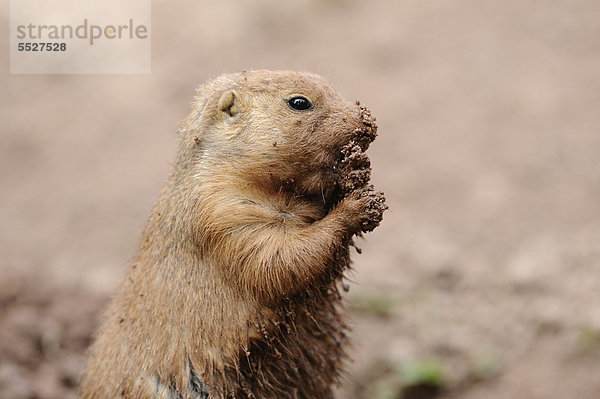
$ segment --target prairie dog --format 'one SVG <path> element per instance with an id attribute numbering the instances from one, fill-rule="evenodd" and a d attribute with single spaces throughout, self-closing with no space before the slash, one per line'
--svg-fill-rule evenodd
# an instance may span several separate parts
<path id="1" fill-rule="evenodd" d="M 323 78 L 312 74 L 289 71 L 255 71 L 224 75 L 201 86 L 189 117 L 180 125 L 178 156 L 170 178 L 151 213 L 138 250 L 122 286 L 105 313 L 81 383 L 82 398 L 330 398 L 342 370 L 347 338 L 339 288 L 344 271 L 350 266 L 349 251 L 353 236 L 373 229 L 380 223 L 385 207 L 383 195 L 368 186 L 370 164 L 364 152 L 376 135 L 376 126 L 368 109 L 342 99 Z"/>

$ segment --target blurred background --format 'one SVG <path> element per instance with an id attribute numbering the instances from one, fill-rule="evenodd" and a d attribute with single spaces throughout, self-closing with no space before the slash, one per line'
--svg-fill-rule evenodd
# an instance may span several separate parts
<path id="1" fill-rule="evenodd" d="M 149 212 L 169 174 L 174 157 L 176 124 L 188 114 L 196 85 L 221 73 L 262 68 L 307 70 L 324 75 L 349 99 L 359 98 L 377 117 L 380 135 L 370 149 L 374 185 L 385 192 L 390 207 L 381 226 L 359 243 L 363 254 L 352 253 L 355 267 L 348 299 L 354 327 L 353 362 L 337 398 L 577 398 L 600 398 L 600 2 L 592 0 L 532 1 L 429 0 L 389 1 L 338 0 L 211 2 L 152 2 L 152 73 L 148 75 L 8 75 L 8 35 L 2 35 L 0 185 L 0 398 L 73 398 L 86 350 L 102 309 L 121 281 Z M 5 1 L 0 21 L 8 27 L 8 5 Z"/>

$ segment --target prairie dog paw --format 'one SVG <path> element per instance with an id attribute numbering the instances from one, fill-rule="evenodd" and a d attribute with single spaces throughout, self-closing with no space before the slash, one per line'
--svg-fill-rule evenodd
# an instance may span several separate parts
<path id="1" fill-rule="evenodd" d="M 385 203 L 385 197 L 383 192 L 377 191 L 374 190 L 373 186 L 369 186 L 359 192 L 359 199 L 364 203 L 360 227 L 360 231 L 365 232 L 369 232 L 374 230 L 379 225 L 383 218 L 383 212 L 389 208 Z"/>
<path id="2" fill-rule="evenodd" d="M 369 232 L 375 229 L 382 220 L 384 211 L 388 208 L 385 202 L 385 198 L 383 193 L 374 190 L 373 186 L 370 185 L 366 188 L 354 191 L 344 198 L 338 207 L 338 211 L 342 213 L 343 217 L 348 223 L 351 232 L 355 234 L 362 232 Z"/>

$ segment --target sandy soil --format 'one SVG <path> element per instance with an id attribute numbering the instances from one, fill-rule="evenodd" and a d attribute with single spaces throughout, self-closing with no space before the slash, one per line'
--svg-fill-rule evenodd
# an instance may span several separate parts
<path id="1" fill-rule="evenodd" d="M 72 398 L 86 349 L 104 304 L 117 288 L 150 209 L 168 175 L 175 148 L 174 130 L 188 111 L 195 85 L 222 72 L 256 68 L 309 70 L 325 75 L 349 98 L 360 98 L 376 115 L 380 134 L 369 150 L 375 186 L 385 191 L 389 208 L 382 225 L 362 242 L 362 255 L 356 254 L 348 305 L 354 315 L 355 360 L 338 398 L 442 397 L 447 398 L 597 398 L 600 394 L 600 49 L 600 2 L 589 0 L 537 1 L 301 1 L 292 5 L 266 0 L 250 2 L 153 2 L 153 74 L 145 76 L 8 76 L 8 37 L 2 34 L 2 68 L 0 161 L 0 398 Z M 0 16 L 3 26 L 9 24 L 7 3 Z"/>

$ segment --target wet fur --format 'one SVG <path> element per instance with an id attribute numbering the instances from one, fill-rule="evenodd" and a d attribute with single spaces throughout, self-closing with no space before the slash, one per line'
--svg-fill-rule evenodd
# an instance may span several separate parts
<path id="1" fill-rule="evenodd" d="M 138 252 L 120 289 L 104 315 L 81 385 L 82 398 L 331 398 L 345 359 L 346 327 L 342 313 L 339 286 L 343 272 L 349 267 L 349 247 L 353 235 L 359 234 L 372 216 L 364 211 L 375 204 L 373 196 L 357 190 L 341 199 L 336 194 L 336 166 L 340 160 L 340 149 L 349 142 L 356 129 L 364 128 L 358 107 L 340 98 L 327 82 L 315 75 L 293 72 L 259 71 L 222 76 L 200 87 L 192 112 L 179 131 L 179 155 L 168 183 L 150 215 Z M 316 105 L 313 111 L 301 113 L 288 108 L 285 100 L 295 94 L 305 95 Z"/>

